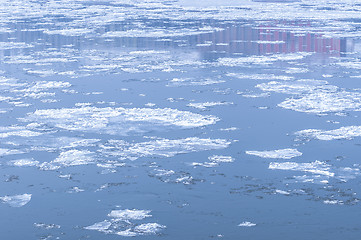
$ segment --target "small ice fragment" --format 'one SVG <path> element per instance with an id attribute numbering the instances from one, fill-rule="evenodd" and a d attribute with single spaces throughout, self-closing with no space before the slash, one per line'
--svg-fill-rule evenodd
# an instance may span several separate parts
<path id="1" fill-rule="evenodd" d="M 290 193 L 286 191 L 276 189 L 275 192 L 276 193 L 285 195 L 289 195 Z"/>
<path id="2" fill-rule="evenodd" d="M 75 186 L 76 187 L 72 187 L 68 192 L 69 193 L 75 193 L 84 192 L 85 190 Z"/>
<path id="3" fill-rule="evenodd" d="M 323 202 L 324 204 L 337 205 L 335 204 L 343 205 L 343 201 L 337 200 L 324 200 Z"/>
<path id="4" fill-rule="evenodd" d="M 247 222 L 249 221 L 245 221 L 241 223 L 237 226 L 244 227 L 253 227 L 257 225 L 255 223 Z"/>
<path id="5" fill-rule="evenodd" d="M 49 229 L 60 229 L 61 227 L 60 225 L 52 224 L 38 223 L 34 223 L 34 227 L 46 229 L 48 230 Z"/>
<path id="6" fill-rule="evenodd" d="M 234 158 L 230 156 L 229 156 L 213 155 L 207 158 L 209 159 L 209 160 L 214 163 L 222 163 L 220 162 L 227 163 L 234 162 Z"/>

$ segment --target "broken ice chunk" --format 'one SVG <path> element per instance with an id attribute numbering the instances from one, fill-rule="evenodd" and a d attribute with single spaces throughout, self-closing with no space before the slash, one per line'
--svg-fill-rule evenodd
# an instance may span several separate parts
<path id="1" fill-rule="evenodd" d="M 283 149 L 268 151 L 246 151 L 246 154 L 253 155 L 264 158 L 274 158 L 289 159 L 300 156 L 303 154 L 296 149 L 286 148 L 288 149 Z"/>

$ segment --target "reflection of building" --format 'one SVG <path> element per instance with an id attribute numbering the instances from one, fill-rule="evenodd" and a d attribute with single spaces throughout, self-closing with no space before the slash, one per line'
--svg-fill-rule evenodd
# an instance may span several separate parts
<path id="1" fill-rule="evenodd" d="M 296 33 L 289 30 L 265 27 L 237 26 L 233 26 L 227 27 L 224 31 L 220 31 L 207 34 L 203 34 L 196 36 L 195 42 L 202 52 L 222 52 L 225 54 L 230 54 L 239 53 L 249 55 L 260 55 L 270 53 L 282 53 L 305 52 L 312 52 L 328 54 L 339 56 L 343 53 L 350 51 L 353 51 L 353 45 L 348 42 L 346 38 L 325 38 L 322 34 L 312 33 Z"/>

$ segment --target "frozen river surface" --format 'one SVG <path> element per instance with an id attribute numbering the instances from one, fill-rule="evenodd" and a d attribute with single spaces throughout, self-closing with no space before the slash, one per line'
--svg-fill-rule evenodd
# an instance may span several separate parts
<path id="1" fill-rule="evenodd" d="M 75 0 L 2 0 L 0 4 L 0 156 L 0 238 L 5 240 L 52 239 L 77 240 L 149 239 L 195 240 L 210 239 L 268 239 L 317 240 L 360 239 L 361 231 L 361 56 L 361 0 L 250 1 L 246 0 L 211 1 L 169 0 Z"/>

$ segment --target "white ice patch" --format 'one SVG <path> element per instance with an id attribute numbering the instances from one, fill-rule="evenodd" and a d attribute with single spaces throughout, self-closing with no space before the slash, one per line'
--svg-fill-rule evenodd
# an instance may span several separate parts
<path id="1" fill-rule="evenodd" d="M 11 155 L 17 154 L 21 154 L 25 152 L 14 149 L 8 149 L 0 148 L 0 156 Z"/>
<path id="2" fill-rule="evenodd" d="M 47 230 L 52 229 L 60 229 L 61 227 L 60 225 L 52 224 L 38 223 L 34 223 L 34 227 L 45 229 Z"/>
<path id="3" fill-rule="evenodd" d="M 338 129 L 330 130 L 307 129 L 305 130 L 299 131 L 295 133 L 297 135 L 304 138 L 312 138 L 320 140 L 330 141 L 331 140 L 348 139 L 352 139 L 352 138 L 361 136 L 361 126 L 348 126 L 346 127 L 342 127 Z"/>
<path id="4" fill-rule="evenodd" d="M 309 94 L 303 96 L 299 98 L 289 98 L 277 105 L 283 108 L 292 110 L 300 112 L 311 113 L 326 113 L 331 112 L 354 111 L 361 111 L 361 94 L 357 92 L 350 92 L 344 91 L 332 92 L 316 91 L 316 92 Z"/>
<path id="5" fill-rule="evenodd" d="M 299 80 L 291 82 L 282 82 L 272 81 L 267 83 L 263 83 L 256 85 L 256 87 L 264 91 L 271 91 L 279 93 L 292 94 L 296 95 L 297 94 L 312 93 L 310 92 L 317 91 L 327 92 L 331 91 L 333 92 L 339 89 L 335 86 L 330 85 L 329 86 L 327 81 L 315 80 L 311 80 L 307 79 L 305 80 Z"/>
<path id="6" fill-rule="evenodd" d="M 278 61 L 291 61 L 300 60 L 307 56 L 312 55 L 312 53 L 303 53 L 299 52 L 301 53 L 278 54 L 269 55 L 261 56 L 251 56 L 247 57 L 231 58 L 221 58 L 218 60 L 218 64 L 222 66 L 236 67 L 237 66 L 258 65 L 266 65 L 271 64 Z"/>
<path id="7" fill-rule="evenodd" d="M 234 162 L 234 158 L 230 156 L 229 156 L 213 155 L 207 158 L 212 162 L 219 163 L 229 163 Z"/>
<path id="8" fill-rule="evenodd" d="M 10 131 L 12 130 L 6 132 L 6 129 L 5 131 L 1 129 L 0 128 L 1 133 L 0 131 L 0 138 L 5 138 L 13 136 L 26 137 L 33 137 L 38 136 L 43 134 L 43 133 L 31 131 L 32 130 L 20 129 L 17 131 Z"/>
<path id="9" fill-rule="evenodd" d="M 113 37 L 111 38 L 118 37 L 145 37 L 152 38 L 171 37 L 175 37 L 186 36 L 202 34 L 209 33 L 216 31 L 221 31 L 224 29 L 218 28 L 206 27 L 208 28 L 192 29 L 173 29 L 169 30 L 165 29 L 159 29 L 155 28 L 138 30 L 139 29 L 135 29 L 124 31 L 116 31 L 108 32 L 102 35 L 102 37 Z"/>
<path id="10" fill-rule="evenodd" d="M 232 102 L 206 102 L 202 103 L 189 103 L 187 106 L 203 110 L 207 109 L 209 107 L 225 105 L 231 105 L 235 103 Z"/>
<path id="11" fill-rule="evenodd" d="M 9 162 L 9 164 L 15 166 L 20 167 L 37 166 L 39 165 L 39 161 L 36 161 L 32 159 L 20 159 L 18 160 L 14 160 Z"/>
<path id="12" fill-rule="evenodd" d="M 127 237 L 132 237 L 140 235 L 151 235 L 156 234 L 166 227 L 157 223 L 143 223 L 137 224 L 132 221 L 140 221 L 153 216 L 148 213 L 152 212 L 148 210 L 140 210 L 134 209 L 132 210 L 126 209 L 124 210 L 115 210 L 111 211 L 108 215 L 111 219 L 102 221 L 83 228 L 89 230 L 94 230 L 108 234 L 112 234 Z"/>
<path id="13" fill-rule="evenodd" d="M 39 82 L 35 82 L 34 85 L 31 86 L 27 88 L 18 91 L 23 92 L 27 92 L 27 93 L 31 92 L 35 92 L 37 93 L 51 89 L 60 89 L 72 87 L 70 86 L 72 85 L 68 82 L 56 81 L 37 81 Z"/>
<path id="14" fill-rule="evenodd" d="M 109 229 L 109 228 L 112 224 L 113 223 L 107 220 L 104 220 L 104 221 L 96 223 L 92 225 L 86 227 L 83 229 L 90 230 L 94 230 L 102 232 L 104 232 Z"/>
<path id="15" fill-rule="evenodd" d="M 246 154 L 253 155 L 264 158 L 272 158 L 289 159 L 300 156 L 303 154 L 296 149 L 286 148 L 288 149 L 283 149 L 268 151 L 246 151 Z"/>
<path id="16" fill-rule="evenodd" d="M 39 167 L 43 170 L 56 170 L 62 167 L 66 167 L 84 165 L 91 164 L 95 162 L 92 152 L 85 150 L 79 151 L 81 150 L 71 150 L 60 153 L 59 157 L 54 160 L 50 162 L 45 162 L 40 164 Z"/>
<path id="17" fill-rule="evenodd" d="M 226 81 L 221 79 L 215 78 L 216 79 L 207 78 L 203 79 L 203 78 L 198 79 L 192 78 L 174 78 L 166 85 L 171 87 L 186 86 L 202 86 L 216 84 L 223 83 Z"/>
<path id="18" fill-rule="evenodd" d="M 145 234 L 153 234 L 158 232 L 165 228 L 165 226 L 157 223 L 147 223 L 139 225 L 134 228 L 134 231 L 142 235 Z"/>
<path id="19" fill-rule="evenodd" d="M 80 36 L 88 34 L 93 32 L 93 30 L 84 28 L 78 28 L 80 29 L 72 28 L 74 29 L 70 28 L 69 29 L 53 30 L 45 30 L 44 33 L 50 35 L 56 35 L 73 36 Z"/>
<path id="20" fill-rule="evenodd" d="M 141 220 L 148 217 L 151 217 L 152 215 L 148 214 L 152 211 L 148 210 L 139 210 L 135 209 L 129 210 L 130 209 L 127 209 L 123 210 L 114 210 L 109 213 L 108 216 L 114 218 L 125 221 L 128 220 Z"/>
<path id="21" fill-rule="evenodd" d="M 237 226 L 244 227 L 253 227 L 257 225 L 257 224 L 247 221 L 245 221 L 241 223 Z"/>
<path id="22" fill-rule="evenodd" d="M 304 73 L 306 73 L 310 71 L 306 68 L 287 68 L 285 71 L 285 73 L 291 74 Z"/>
<path id="23" fill-rule="evenodd" d="M 257 88 L 267 92 L 274 92 L 295 95 L 297 96 L 288 98 L 277 106 L 296 111 L 310 113 L 326 113 L 331 112 L 354 111 L 361 111 L 361 93 L 357 92 L 350 92 L 343 90 L 336 86 L 329 85 L 327 81 L 319 80 L 306 79 L 304 80 L 300 80 L 289 82 L 281 82 L 273 81 L 256 85 Z"/>
<path id="24" fill-rule="evenodd" d="M 276 188 L 275 193 L 285 195 L 290 195 L 290 193 L 286 191 L 277 189 Z"/>
<path id="25" fill-rule="evenodd" d="M 323 202 L 324 204 L 335 205 L 342 205 L 345 203 L 343 201 L 339 200 L 324 200 Z"/>
<path id="26" fill-rule="evenodd" d="M 250 74 L 250 75 L 239 73 L 227 73 L 229 74 L 225 74 L 230 77 L 234 77 L 239 79 L 243 79 L 260 80 L 282 80 L 286 81 L 294 79 L 294 77 L 290 76 L 279 75 L 269 74 Z"/>
<path id="27" fill-rule="evenodd" d="M 168 139 L 161 139 L 153 141 L 137 143 L 129 143 L 119 140 L 110 140 L 107 144 L 100 146 L 103 148 L 102 153 L 108 155 L 118 156 L 132 160 L 142 157 L 172 157 L 178 154 L 194 152 L 225 148 L 229 146 L 231 142 L 223 139 L 202 139 L 194 137 L 189 138 L 172 140 Z"/>
<path id="28" fill-rule="evenodd" d="M 109 107 L 105 108 L 89 107 L 83 107 L 79 108 L 69 108 L 55 109 L 37 110 L 29 115 L 23 120 L 28 121 L 34 121 L 46 124 L 50 124 L 56 127 L 68 130 L 77 131 L 101 131 L 110 134 L 124 134 L 130 131 L 143 131 L 139 128 L 143 127 L 138 123 L 152 123 L 153 125 L 174 126 L 185 128 L 199 127 L 216 123 L 219 119 L 213 116 L 207 115 L 206 116 L 186 111 L 181 111 L 174 109 L 166 108 L 162 109 L 144 108 L 132 108 L 128 109 L 124 108 L 113 108 Z"/>
<path id="29" fill-rule="evenodd" d="M 286 162 L 279 163 L 277 162 L 271 162 L 269 165 L 269 169 L 276 170 L 285 170 L 298 171 L 309 172 L 315 174 L 324 175 L 330 177 L 334 177 L 336 173 L 330 172 L 330 165 L 329 165 L 324 162 L 319 161 L 315 161 L 310 163 L 306 163 Z"/>
<path id="30" fill-rule="evenodd" d="M 195 166 L 212 167 L 218 166 L 221 163 L 229 163 L 234 162 L 234 158 L 230 156 L 225 156 L 215 155 L 211 155 L 213 156 L 208 157 L 209 162 L 200 163 L 196 162 L 194 162 L 190 165 Z"/>
<path id="31" fill-rule="evenodd" d="M 0 197 L 0 201 L 7 204 L 12 207 L 21 207 L 27 204 L 31 199 L 32 194 L 24 194 L 20 195 L 8 196 Z"/>
<path id="32" fill-rule="evenodd" d="M 33 45 L 22 42 L 0 42 L 0 50 L 11 49 L 17 49 L 30 48 L 34 47 Z"/>

